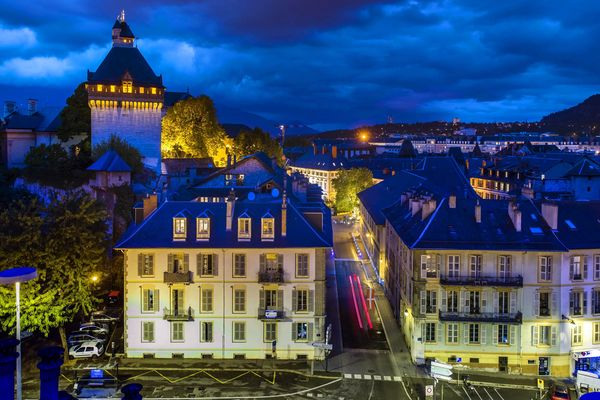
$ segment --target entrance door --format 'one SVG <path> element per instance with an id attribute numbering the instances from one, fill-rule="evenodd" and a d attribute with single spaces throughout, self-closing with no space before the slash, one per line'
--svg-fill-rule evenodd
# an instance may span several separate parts
<path id="1" fill-rule="evenodd" d="M 499 357 L 499 371 L 502 372 L 508 372 L 508 357 L 501 357 L 503 356 Z"/>
<path id="2" fill-rule="evenodd" d="M 549 357 L 539 357 L 539 363 L 538 374 L 541 375 L 549 375 L 550 370 L 549 369 Z"/>

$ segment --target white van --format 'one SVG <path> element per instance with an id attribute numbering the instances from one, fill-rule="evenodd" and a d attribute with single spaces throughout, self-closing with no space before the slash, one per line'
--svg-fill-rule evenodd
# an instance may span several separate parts
<path id="1" fill-rule="evenodd" d="M 600 392 L 600 378 L 597 373 L 589 371 L 584 371 L 580 370 L 577 371 L 576 384 L 577 391 L 579 396 L 586 393 L 591 392 Z"/>

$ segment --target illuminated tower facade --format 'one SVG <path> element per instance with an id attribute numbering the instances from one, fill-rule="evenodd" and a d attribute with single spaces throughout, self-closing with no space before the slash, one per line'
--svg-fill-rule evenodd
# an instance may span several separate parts
<path id="1" fill-rule="evenodd" d="M 125 20 L 124 10 L 114 23 L 112 31 L 112 48 L 95 72 L 88 71 L 87 87 L 89 103 L 91 110 L 91 134 L 92 146 L 107 140 L 114 134 L 138 149 L 144 158 L 144 162 L 147 166 L 156 170 L 160 169 L 161 121 L 164 112 L 165 89 L 162 82 L 162 75 L 156 75 L 141 53 L 135 45 L 135 36 Z"/>

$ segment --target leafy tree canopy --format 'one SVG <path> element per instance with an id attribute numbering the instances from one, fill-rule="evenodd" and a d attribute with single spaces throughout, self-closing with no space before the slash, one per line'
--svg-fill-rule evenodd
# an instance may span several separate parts
<path id="1" fill-rule="evenodd" d="M 92 274 L 100 272 L 106 264 L 107 245 L 106 222 L 106 213 L 102 205 L 83 192 L 69 192 L 61 197 L 53 196 L 47 205 L 35 198 L 24 196 L 15 196 L 7 207 L 0 208 L 0 270 L 25 265 L 35 266 L 38 271 L 38 278 L 22 285 L 22 326 L 24 330 L 37 331 L 47 335 L 52 328 L 60 328 L 61 336 L 65 342 L 64 324 L 70 322 L 79 312 L 90 313 L 97 301 L 93 295 Z M 13 332 L 15 327 L 14 291 L 12 286 L 0 286 L 0 329 L 6 332 Z"/>
<path id="2" fill-rule="evenodd" d="M 277 140 L 271 137 L 269 133 L 259 128 L 256 128 L 252 130 L 243 130 L 233 139 L 233 152 L 240 158 L 260 151 L 266 153 L 271 158 L 275 158 L 280 165 L 283 161 L 283 152 Z"/>
<path id="3" fill-rule="evenodd" d="M 99 143 L 92 149 L 92 159 L 95 160 L 99 159 L 103 154 L 110 150 L 115 151 L 132 169 L 132 175 L 142 174 L 144 170 L 141 153 L 135 147 L 131 145 L 125 140 L 113 134 L 108 140 Z"/>
<path id="4" fill-rule="evenodd" d="M 204 158 L 211 157 L 217 165 L 224 165 L 226 161 L 226 146 L 229 142 L 225 132 L 218 122 L 214 105 L 209 96 L 202 96 L 190 98 L 178 102 L 168 110 L 162 121 L 162 131 L 161 150 L 164 157 Z"/>
<path id="5" fill-rule="evenodd" d="M 60 114 L 61 124 L 57 132 L 59 139 L 63 141 L 67 141 L 75 136 L 85 134 L 89 140 L 91 133 L 91 111 L 88 104 L 88 94 L 84 83 L 80 83 L 74 92 L 67 100 L 67 106 L 64 107 Z"/>
<path id="6" fill-rule="evenodd" d="M 348 170 L 341 170 L 333 181 L 333 187 L 335 191 L 335 208 L 338 213 L 349 212 L 359 205 L 357 195 L 360 192 L 373 185 L 373 176 L 370 170 L 366 168 L 353 168 Z"/>

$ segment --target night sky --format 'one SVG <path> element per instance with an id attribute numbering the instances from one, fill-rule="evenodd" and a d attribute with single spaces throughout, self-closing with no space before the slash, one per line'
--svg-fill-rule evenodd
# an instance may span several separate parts
<path id="1" fill-rule="evenodd" d="M 121 8 L 126 9 L 126 18 L 138 40 L 138 46 L 156 72 L 162 73 L 167 89 L 209 95 L 218 103 L 259 114 L 274 120 L 299 120 L 318 129 L 356 126 L 363 123 L 384 122 L 389 114 L 396 121 L 448 120 L 455 116 L 467 121 L 539 120 L 540 116 L 575 104 L 600 91 L 600 1 L 471 0 L 439 1 L 300 0 L 209 0 L 200 2 L 140 0 L 116 1 L 58 0 L 0 1 L 0 100 L 13 99 L 21 102 L 28 96 L 38 97 L 42 103 L 60 105 L 79 82 L 86 80 L 86 69 L 95 70 L 110 47 L 111 27 Z"/>

